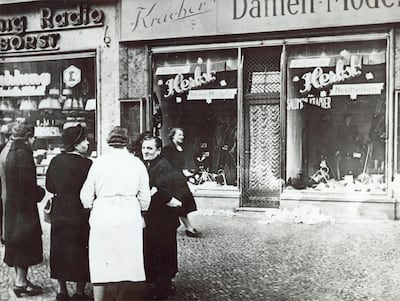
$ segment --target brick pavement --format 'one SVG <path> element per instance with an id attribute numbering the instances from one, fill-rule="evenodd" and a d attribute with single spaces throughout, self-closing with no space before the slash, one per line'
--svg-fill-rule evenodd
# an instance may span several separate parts
<path id="1" fill-rule="evenodd" d="M 218 211 L 215 215 L 206 215 L 199 213 L 192 216 L 193 223 L 204 233 L 204 237 L 199 239 L 185 237 L 181 228 L 178 234 L 179 258 L 179 273 L 176 278 L 177 293 L 173 300 L 227 301 L 232 300 L 310 301 L 329 300 L 362 300 L 393 301 L 400 300 L 400 222 L 386 221 L 354 221 L 327 223 L 311 225 L 280 222 L 266 223 L 264 215 L 238 214 L 232 217 Z M 48 226 L 44 228 L 45 262 L 32 268 L 32 280 L 46 287 L 46 292 L 42 297 L 22 298 L 18 300 L 33 300 L 38 301 L 55 299 L 56 282 L 48 277 Z M 15 300 L 8 287 L 12 285 L 14 277 L 13 271 L 0 263 L 0 300 Z M 124 300 L 143 300 L 144 286 L 139 284 L 129 286 Z M 107 300 L 115 300 L 115 288 L 110 288 L 107 294 Z M 0 247 L 0 255 L 2 258 L 4 249 Z"/>

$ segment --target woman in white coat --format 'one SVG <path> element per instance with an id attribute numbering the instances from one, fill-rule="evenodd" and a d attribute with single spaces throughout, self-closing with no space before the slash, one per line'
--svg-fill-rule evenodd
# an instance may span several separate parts
<path id="1" fill-rule="evenodd" d="M 90 226 L 89 243 L 89 267 L 91 280 L 93 287 L 94 301 L 100 301 L 104 300 L 105 284 L 126 281 L 144 281 L 145 277 L 143 257 L 143 228 L 144 224 L 141 211 L 147 210 L 150 200 L 149 180 L 146 168 L 140 159 L 130 154 L 126 148 L 128 142 L 127 129 L 117 126 L 110 133 L 107 139 L 107 143 L 111 148 L 110 152 L 97 158 L 90 169 L 86 180 L 82 188 L 80 195 L 84 208 L 92 208 L 89 221 Z"/>

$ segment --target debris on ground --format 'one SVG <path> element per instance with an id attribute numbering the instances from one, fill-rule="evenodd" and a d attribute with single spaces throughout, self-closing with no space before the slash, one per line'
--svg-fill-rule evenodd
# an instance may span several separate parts
<path id="1" fill-rule="evenodd" d="M 292 210 L 289 210 L 285 208 L 281 209 L 270 208 L 265 210 L 265 218 L 259 221 L 259 223 L 264 224 L 268 224 L 276 222 L 282 222 L 304 224 L 334 223 L 334 219 L 331 217 L 322 213 L 321 212 L 320 208 L 315 207 L 311 206 L 300 206 L 302 207 L 297 207 Z"/>

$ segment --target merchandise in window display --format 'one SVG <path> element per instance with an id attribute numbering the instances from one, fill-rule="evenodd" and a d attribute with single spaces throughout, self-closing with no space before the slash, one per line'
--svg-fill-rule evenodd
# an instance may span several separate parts
<path id="1" fill-rule="evenodd" d="M 286 132 L 287 141 L 285 154 L 287 185 L 291 188 L 313 191 L 345 193 L 354 192 L 363 192 L 375 194 L 386 193 L 386 126 L 386 100 L 387 66 L 386 45 L 384 41 L 366 41 L 355 44 L 345 42 L 308 45 L 300 47 L 288 47 L 288 78 Z M 321 171 L 327 174 L 325 178 L 315 180 L 315 175 L 322 175 Z M 321 170 L 322 161 L 326 163 L 326 170 Z"/>

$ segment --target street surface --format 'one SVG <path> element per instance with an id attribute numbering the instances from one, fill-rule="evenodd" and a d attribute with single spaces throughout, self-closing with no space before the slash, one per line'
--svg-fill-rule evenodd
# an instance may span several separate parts
<path id="1" fill-rule="evenodd" d="M 271 222 L 265 214 L 257 213 L 233 213 L 226 211 L 200 211 L 191 216 L 192 222 L 204 234 L 202 238 L 190 238 L 185 236 L 182 228 L 178 229 L 179 273 L 174 281 L 178 290 L 172 300 L 226 301 L 230 300 L 275 301 L 363 300 L 392 301 L 400 300 L 400 221 L 338 221 L 309 224 L 280 221 Z M 33 282 L 42 285 L 46 290 L 42 296 L 17 299 L 21 300 L 55 300 L 57 284 L 55 280 L 49 279 L 49 226 L 44 224 L 44 263 L 31 269 L 30 277 Z M 14 280 L 14 271 L 1 262 L 0 279 L 0 300 L 17 300 L 10 289 Z M 145 286 L 142 284 L 128 285 L 123 300 L 145 300 Z M 116 287 L 110 287 L 107 291 L 107 300 L 116 300 Z M 0 254 L 3 259 L 4 247 L 0 247 Z M 91 293 L 90 286 L 86 289 Z"/>

